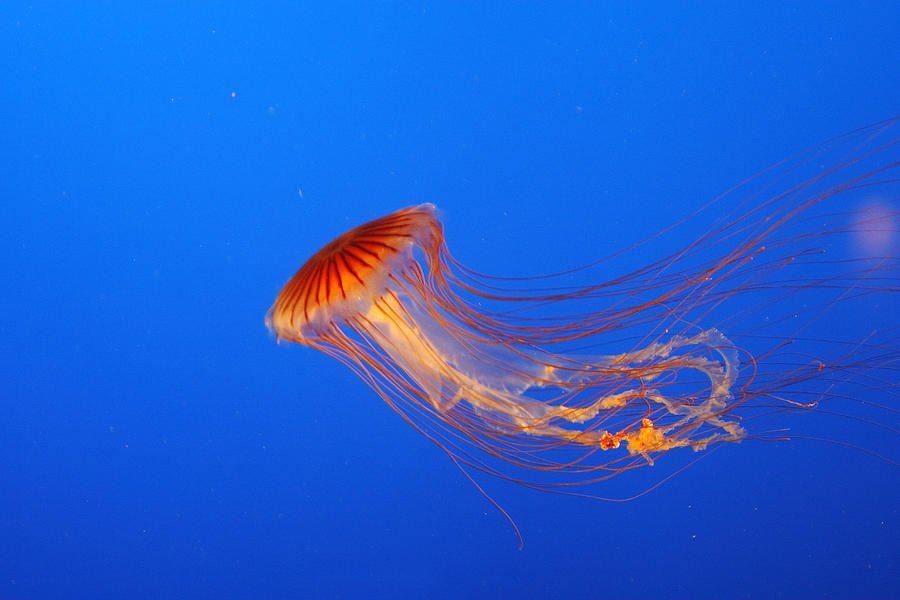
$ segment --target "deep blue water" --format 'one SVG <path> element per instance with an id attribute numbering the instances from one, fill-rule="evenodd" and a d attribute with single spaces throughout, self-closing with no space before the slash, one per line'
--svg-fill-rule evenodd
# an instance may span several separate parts
<path id="1" fill-rule="evenodd" d="M 895 2 L 716 3 L 678 6 L 667 3 L 325 3 L 9 2 L 0 7 L 0 193 L 3 238 L 0 249 L 0 599 L 101 598 L 569 598 L 646 597 L 863 598 L 900 597 L 900 469 L 845 446 L 808 441 L 730 444 L 640 499 L 614 504 L 540 493 L 496 481 L 479 479 L 516 520 L 526 541 L 520 552 L 510 527 L 434 445 L 413 430 L 340 364 L 310 350 L 273 342 L 262 317 L 285 281 L 317 248 L 348 227 L 405 206 L 433 201 L 440 208 L 453 254 L 474 268 L 491 273 L 533 274 L 575 266 L 635 242 L 776 160 L 833 135 L 900 114 L 900 6 Z M 822 436 L 868 447 L 876 442 L 835 428 Z M 878 436 L 896 451 L 898 436 L 870 426 L 854 429 Z"/>

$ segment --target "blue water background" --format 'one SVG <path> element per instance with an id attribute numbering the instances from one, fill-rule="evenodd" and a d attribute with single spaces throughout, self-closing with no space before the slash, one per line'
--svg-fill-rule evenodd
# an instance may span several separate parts
<path id="1" fill-rule="evenodd" d="M 276 344 L 263 325 L 263 315 L 285 281 L 317 248 L 348 227 L 405 206 L 433 201 L 440 208 L 450 248 L 464 263 L 490 273 L 531 274 L 575 266 L 634 242 L 769 164 L 827 137 L 900 113 L 900 5 L 896 2 L 698 3 L 227 3 L 5 2 L 0 7 L 0 281 L 0 599 L 101 598 L 797 598 L 898 597 L 900 588 L 900 476 L 897 468 L 843 446 L 805 441 L 777 444 L 748 442 L 723 448 L 644 497 L 620 504 L 537 493 L 502 482 L 480 479 L 520 526 L 526 545 L 521 552 L 508 524 L 434 445 L 413 430 L 346 369 L 316 351 Z M 824 437 L 868 445 L 837 428 Z"/>

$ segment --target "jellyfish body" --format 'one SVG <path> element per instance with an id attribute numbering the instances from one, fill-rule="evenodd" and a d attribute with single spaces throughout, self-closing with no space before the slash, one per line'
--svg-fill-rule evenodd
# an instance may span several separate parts
<path id="1" fill-rule="evenodd" d="M 397 412 L 461 464 L 536 488 L 560 490 L 605 479 L 679 448 L 700 449 L 749 437 L 743 422 L 755 409 L 815 407 L 822 398 L 836 396 L 835 383 L 873 379 L 871 359 L 878 360 L 878 377 L 896 386 L 897 344 L 872 346 L 864 337 L 846 340 L 854 346 L 825 356 L 791 355 L 784 348 L 798 341 L 808 322 L 794 326 L 789 335 L 753 351 L 732 341 L 728 318 L 707 322 L 731 301 L 753 298 L 755 309 L 769 308 L 812 289 L 834 292 L 809 321 L 816 321 L 842 300 L 898 290 L 897 256 L 855 257 L 833 273 L 799 280 L 792 275 L 800 263 L 825 268 L 834 261 L 822 259 L 822 245 L 863 232 L 879 232 L 890 237 L 896 232 L 896 212 L 887 208 L 877 213 L 823 210 L 830 220 L 819 220 L 819 207 L 861 189 L 874 187 L 896 200 L 896 123 L 889 121 L 815 148 L 775 176 L 783 191 L 771 192 L 771 179 L 697 240 L 647 266 L 595 285 L 527 288 L 539 279 L 512 280 L 486 277 L 460 264 L 449 253 L 435 207 L 429 204 L 403 209 L 348 231 L 317 252 L 281 290 L 265 321 L 278 338 L 317 348 L 349 366 Z M 792 179 L 797 163 L 813 163 L 835 156 L 829 167 L 808 178 Z M 620 345 L 616 353 L 592 353 L 605 337 Z M 741 340 L 767 339 L 762 329 L 737 334 Z M 546 277 L 554 283 L 565 273 Z"/>

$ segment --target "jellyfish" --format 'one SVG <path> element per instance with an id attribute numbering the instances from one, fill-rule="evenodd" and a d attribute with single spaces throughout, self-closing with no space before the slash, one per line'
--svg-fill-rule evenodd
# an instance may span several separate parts
<path id="1" fill-rule="evenodd" d="M 583 266 L 565 265 L 558 273 L 529 277 L 496 277 L 475 271 L 450 255 L 436 207 L 432 203 L 405 208 L 349 230 L 317 251 L 284 286 L 265 318 L 275 338 L 315 348 L 345 364 L 409 424 L 439 446 L 467 475 L 472 469 L 542 490 L 571 493 L 634 468 L 653 464 L 672 451 L 697 451 L 749 439 L 790 439 L 790 432 L 761 433 L 751 428 L 756 419 L 785 410 L 816 410 L 823 402 L 851 398 L 858 388 L 875 389 L 895 398 L 900 357 L 896 338 L 863 328 L 840 337 L 829 317 L 838 307 L 894 298 L 900 287 L 897 254 L 898 120 L 890 120 L 835 138 L 769 168 L 684 218 L 712 220 L 702 233 L 642 267 L 611 272 L 621 252 Z M 639 241 L 623 253 L 651 245 L 684 223 Z M 580 284 L 579 279 L 601 270 L 606 279 Z M 877 209 L 856 202 L 877 197 Z"/>

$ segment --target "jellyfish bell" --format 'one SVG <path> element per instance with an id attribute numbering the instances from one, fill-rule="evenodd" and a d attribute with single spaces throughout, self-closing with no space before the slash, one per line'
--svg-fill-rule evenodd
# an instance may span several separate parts
<path id="1" fill-rule="evenodd" d="M 412 251 L 415 246 L 429 253 L 435 253 L 441 237 L 441 226 L 435 215 L 435 205 L 424 204 L 402 210 L 359 226 L 339 236 L 312 256 L 284 287 L 266 316 L 266 323 L 279 339 L 308 343 L 333 329 L 335 324 L 346 321 L 354 315 L 371 313 L 378 320 L 378 304 L 389 288 L 391 278 L 406 271 L 414 261 Z"/>

